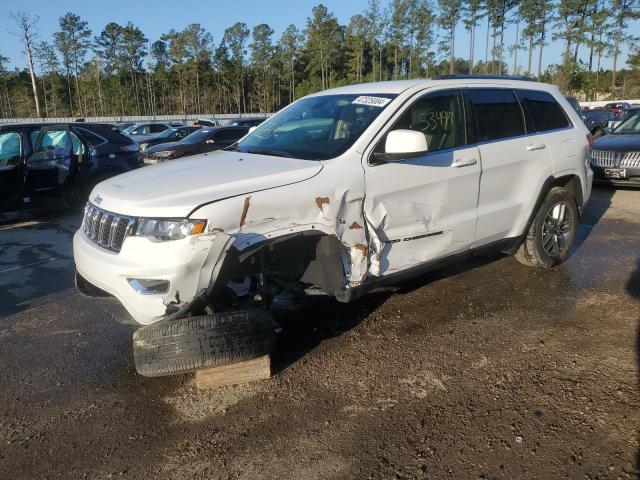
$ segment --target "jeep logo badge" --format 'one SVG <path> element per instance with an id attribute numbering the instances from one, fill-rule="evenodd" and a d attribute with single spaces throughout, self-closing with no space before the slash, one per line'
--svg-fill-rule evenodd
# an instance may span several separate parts
<path id="1" fill-rule="evenodd" d="M 94 202 L 96 205 L 100 205 L 100 203 L 101 203 L 103 199 L 99 196 L 101 195 L 96 195 L 95 199 L 94 197 Z"/>

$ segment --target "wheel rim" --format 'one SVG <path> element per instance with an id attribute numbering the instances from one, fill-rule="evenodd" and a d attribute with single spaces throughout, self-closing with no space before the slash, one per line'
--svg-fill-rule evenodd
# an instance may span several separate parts
<path id="1" fill-rule="evenodd" d="M 560 256 L 568 249 L 573 225 L 573 219 L 566 202 L 558 202 L 550 207 L 544 222 L 542 232 L 542 245 L 545 252 L 551 256 Z"/>

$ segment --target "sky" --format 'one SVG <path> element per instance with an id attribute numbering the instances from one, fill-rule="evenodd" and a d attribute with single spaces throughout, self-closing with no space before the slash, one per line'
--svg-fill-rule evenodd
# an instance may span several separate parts
<path id="1" fill-rule="evenodd" d="M 368 0 L 199 0 L 193 1 L 177 0 L 109 0 L 105 2 L 94 0 L 1 0 L 0 5 L 0 54 L 10 59 L 9 67 L 23 68 L 25 64 L 24 54 L 17 38 L 10 33 L 17 31 L 9 14 L 16 11 L 22 11 L 39 16 L 39 35 L 42 40 L 51 41 L 53 33 L 58 29 L 58 19 L 68 11 L 74 12 L 87 21 L 95 37 L 109 21 L 124 24 L 130 21 L 139 26 L 151 43 L 172 28 L 180 30 L 192 23 L 199 23 L 213 35 L 216 44 L 221 40 L 224 30 L 236 22 L 244 22 L 251 28 L 260 23 L 268 23 L 275 31 L 274 40 L 278 38 L 285 28 L 292 23 L 302 30 L 313 7 L 319 3 L 324 3 L 336 16 L 341 24 L 347 24 L 351 16 L 363 12 Z M 456 57 L 469 58 L 469 35 L 461 24 L 457 31 Z M 543 58 L 543 69 L 550 63 L 559 63 L 563 45 L 557 41 L 547 46 Z M 486 22 L 481 22 L 477 34 L 475 59 L 484 59 L 486 27 Z M 515 37 L 515 29 L 512 25 L 506 32 L 506 45 L 511 44 Z M 527 54 L 521 50 L 518 63 L 526 69 Z M 635 21 L 630 27 L 630 33 L 640 33 L 640 21 Z M 624 45 L 620 65 L 624 67 L 629 49 Z M 602 66 L 608 69 L 612 64 L 612 59 L 603 59 Z M 510 72 L 512 68 L 512 57 L 507 59 Z M 383 6 L 391 0 L 381 0 Z M 586 46 L 581 51 L 586 54 Z"/>

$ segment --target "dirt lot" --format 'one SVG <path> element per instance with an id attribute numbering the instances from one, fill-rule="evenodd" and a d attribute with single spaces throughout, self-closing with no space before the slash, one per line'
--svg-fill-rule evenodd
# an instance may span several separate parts
<path id="1" fill-rule="evenodd" d="M 0 479 L 73 478 L 444 478 L 637 478 L 640 401 L 638 381 L 640 298 L 640 191 L 596 189 L 582 223 L 574 254 L 566 264 L 551 271 L 531 270 L 508 258 L 486 258 L 425 276 L 392 294 L 381 294 L 347 306 L 317 300 L 300 311 L 280 310 L 277 316 L 285 328 L 274 355 L 275 375 L 268 381 L 204 392 L 196 391 L 192 375 L 149 380 L 135 374 L 131 348 L 132 328 L 113 323 L 73 293 L 71 239 L 80 215 L 44 217 L 0 226 L 0 460 Z"/>

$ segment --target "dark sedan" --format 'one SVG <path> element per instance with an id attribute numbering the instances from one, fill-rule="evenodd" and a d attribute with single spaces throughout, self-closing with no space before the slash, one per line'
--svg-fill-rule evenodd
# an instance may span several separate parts
<path id="1" fill-rule="evenodd" d="M 154 164 L 173 159 L 207 152 L 221 149 L 231 145 L 248 133 L 250 127 L 228 127 L 206 127 L 198 130 L 185 137 L 179 142 L 166 143 L 147 148 L 144 153 L 144 164 Z"/>
<path id="2" fill-rule="evenodd" d="M 155 135 L 151 135 L 143 138 L 137 139 L 140 143 L 140 151 L 144 153 L 147 148 L 157 145 L 172 142 L 177 142 L 200 128 L 196 126 L 182 126 L 180 127 L 173 127 Z"/>
<path id="3" fill-rule="evenodd" d="M 625 186 L 635 186 L 640 187 L 640 111 L 636 111 L 609 134 L 593 142 L 591 164 L 594 171 L 594 182 Z"/>

